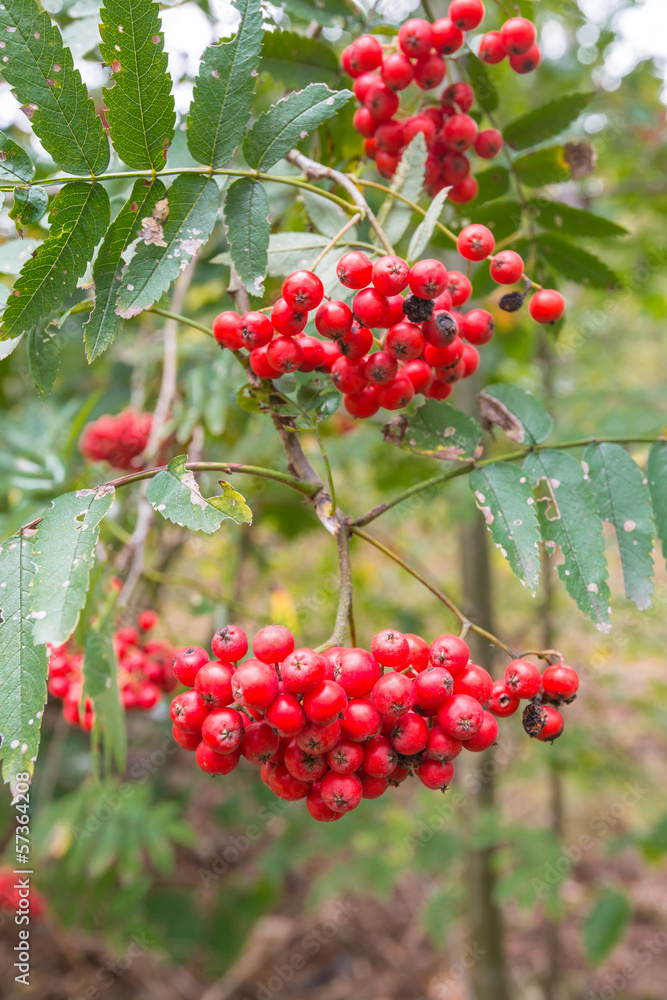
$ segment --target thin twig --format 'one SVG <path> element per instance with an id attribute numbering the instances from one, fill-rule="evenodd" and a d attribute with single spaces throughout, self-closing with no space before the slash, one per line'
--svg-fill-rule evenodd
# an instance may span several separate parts
<path id="1" fill-rule="evenodd" d="M 316 267 L 324 258 L 336 245 L 343 235 L 359 222 L 361 218 L 361 213 L 358 213 L 348 220 L 342 228 L 322 250 L 310 266 L 310 271 L 315 271 Z"/>
<path id="2" fill-rule="evenodd" d="M 354 624 L 352 606 L 353 585 L 349 546 L 349 529 L 343 525 L 336 536 L 337 542 L 339 565 L 339 596 L 336 617 L 333 631 L 329 639 L 317 649 L 321 651 L 331 646 L 343 645 L 348 625 L 351 633 L 352 645 L 356 645 L 356 637 L 354 633 Z"/>

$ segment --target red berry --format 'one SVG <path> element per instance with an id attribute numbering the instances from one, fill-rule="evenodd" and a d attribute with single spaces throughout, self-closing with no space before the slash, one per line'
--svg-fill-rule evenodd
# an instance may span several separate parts
<path id="1" fill-rule="evenodd" d="M 430 319 L 424 323 L 422 327 L 424 340 L 433 347 L 446 347 L 458 336 L 458 325 L 456 319 L 449 311 L 442 309 L 436 309 L 433 313 Z"/>
<path id="2" fill-rule="evenodd" d="M 536 736 L 537 739 L 544 742 L 552 742 L 562 734 L 564 727 L 564 721 L 560 712 L 551 705 L 541 706 L 540 712 L 546 715 L 542 729 Z"/>
<path id="3" fill-rule="evenodd" d="M 461 324 L 461 336 L 466 338 L 469 343 L 476 345 L 481 345 L 486 343 L 492 339 L 495 329 L 495 322 L 493 317 L 488 311 L 481 309 L 475 309 L 465 315 Z"/>
<path id="4" fill-rule="evenodd" d="M 429 653 L 429 645 L 421 636 L 411 633 L 405 633 L 404 636 L 408 644 L 408 662 L 414 671 L 418 673 L 427 668 L 430 662 Z"/>
<path id="5" fill-rule="evenodd" d="M 340 813 L 349 812 L 358 806 L 361 800 L 363 788 L 360 780 L 355 774 L 345 775 L 338 774 L 333 771 L 328 771 L 324 776 L 320 784 L 320 792 L 323 800 L 327 806 L 335 812 Z"/>
<path id="6" fill-rule="evenodd" d="M 311 721 L 307 721 L 304 727 L 295 738 L 298 745 L 302 750 L 315 755 L 321 755 L 325 754 L 336 746 L 340 739 L 340 722 L 336 720 L 328 725 L 319 725 Z"/>
<path id="7" fill-rule="evenodd" d="M 294 650 L 294 638 L 290 630 L 280 625 L 270 625 L 258 631 L 253 641 L 252 646 L 254 656 L 264 663 L 279 663 Z"/>
<path id="8" fill-rule="evenodd" d="M 356 110 L 353 117 L 353 125 L 356 131 L 363 137 L 369 139 L 373 137 L 379 123 L 373 117 L 366 107 L 361 107 Z"/>
<path id="9" fill-rule="evenodd" d="M 413 81 L 413 69 L 412 64 L 405 54 L 397 52 L 387 55 L 384 59 L 381 68 L 381 74 L 383 81 L 391 90 L 398 91 L 405 89 Z"/>
<path id="10" fill-rule="evenodd" d="M 378 125 L 375 135 L 378 145 L 378 149 L 390 154 L 395 154 L 400 153 L 404 146 L 403 126 L 401 122 L 391 120 Z"/>
<path id="11" fill-rule="evenodd" d="M 383 675 L 375 684 L 372 694 L 373 704 L 382 715 L 397 718 L 409 711 L 415 704 L 416 696 L 413 682 L 403 674 L 392 672 Z"/>
<path id="12" fill-rule="evenodd" d="M 408 756 L 420 753 L 424 750 L 427 744 L 429 732 L 428 723 L 424 717 L 414 712 L 408 712 L 396 720 L 391 732 L 391 744 L 398 753 Z"/>
<path id="13" fill-rule="evenodd" d="M 519 281 L 523 274 L 524 268 L 524 261 L 518 253 L 510 250 L 506 250 L 497 254 L 492 260 L 490 266 L 490 273 L 493 280 L 499 284 L 510 285 Z"/>
<path id="14" fill-rule="evenodd" d="M 465 39 L 463 33 L 453 22 L 450 17 L 444 17 L 435 21 L 432 26 L 432 42 L 433 46 L 439 53 L 447 55 L 451 54 L 458 50 L 463 44 Z"/>
<path id="15" fill-rule="evenodd" d="M 352 62 L 355 68 L 363 72 L 369 71 L 375 69 L 380 66 L 383 56 L 382 46 L 376 37 L 367 34 L 360 36 L 353 42 L 351 56 Z"/>
<path id="16" fill-rule="evenodd" d="M 414 681 L 414 686 L 418 705 L 428 715 L 435 715 L 440 707 L 454 692 L 454 681 L 451 674 L 443 667 L 435 667 L 431 666 L 420 672 Z"/>
<path id="17" fill-rule="evenodd" d="M 466 114 L 457 114 L 447 119 L 444 125 L 443 132 L 443 138 L 448 148 L 461 152 L 472 146 L 476 139 L 478 134 L 478 128 L 477 124 L 473 118 Z"/>
<path id="18" fill-rule="evenodd" d="M 361 251 L 352 251 L 343 255 L 338 262 L 336 270 L 339 282 L 348 288 L 359 289 L 366 287 L 370 282 L 372 276 L 373 264 L 369 257 Z"/>
<path id="19" fill-rule="evenodd" d="M 400 102 L 399 98 L 396 93 L 379 80 L 368 89 L 364 104 L 374 119 L 379 122 L 391 119 L 399 108 Z"/>
<path id="20" fill-rule="evenodd" d="M 416 84 L 420 89 L 429 90 L 439 86 L 445 77 L 446 73 L 446 65 L 444 59 L 438 54 L 432 52 L 416 61 L 414 68 L 414 79 Z"/>
<path id="21" fill-rule="evenodd" d="M 484 711 L 482 725 L 477 733 L 464 742 L 464 747 L 468 750 L 475 752 L 480 752 L 486 750 L 496 742 L 498 734 L 498 723 L 495 717 L 489 711 Z"/>
<path id="22" fill-rule="evenodd" d="M 377 393 L 377 400 L 381 408 L 392 410 L 397 410 L 406 407 L 414 397 L 415 393 L 414 387 L 410 379 L 400 372 L 390 383 L 380 386 Z"/>
<path id="23" fill-rule="evenodd" d="M 325 680 L 321 684 L 305 693 L 303 701 L 303 708 L 308 719 L 320 725 L 330 725 L 341 716 L 347 705 L 347 696 L 343 688 L 333 680 Z"/>
<path id="24" fill-rule="evenodd" d="M 241 316 L 241 334 L 243 341 L 243 345 L 249 350 L 261 347 L 269 343 L 273 336 L 273 327 L 270 318 L 264 314 L 255 311 L 251 311 Z"/>
<path id="25" fill-rule="evenodd" d="M 356 771 L 362 765 L 364 758 L 364 750 L 359 743 L 347 739 L 342 739 L 326 754 L 326 760 L 332 771 L 341 774 L 350 774 Z"/>
<path id="26" fill-rule="evenodd" d="M 249 357 L 250 368 L 260 379 L 278 379 L 282 373 L 269 364 L 267 355 L 269 344 L 252 350 Z"/>
<path id="27" fill-rule="evenodd" d="M 401 370 L 401 375 L 407 377 L 412 383 L 415 393 L 425 393 L 433 381 L 433 371 L 428 363 L 420 359 L 416 359 L 406 363 Z"/>
<path id="28" fill-rule="evenodd" d="M 454 678 L 466 668 L 470 655 L 469 647 L 462 638 L 448 634 L 436 638 L 430 647 L 430 658 L 433 665 L 445 667 Z"/>
<path id="29" fill-rule="evenodd" d="M 378 735 L 382 726 L 382 722 L 379 712 L 372 702 L 366 698 L 357 698 L 349 701 L 341 719 L 341 732 L 342 736 L 355 742 L 363 742 Z"/>
<path id="30" fill-rule="evenodd" d="M 432 120 L 424 114 L 419 114 L 411 117 L 404 124 L 404 128 L 403 132 L 406 145 L 408 145 L 417 134 L 421 132 L 424 136 L 427 147 L 434 141 L 436 132 L 436 126 Z"/>
<path id="31" fill-rule="evenodd" d="M 269 762 L 280 746 L 280 738 L 266 722 L 252 722 L 245 730 L 240 748 L 241 754 L 251 763 L 258 765 Z"/>
<path id="32" fill-rule="evenodd" d="M 196 750 L 196 761 L 201 770 L 208 774 L 216 774 L 225 775 L 231 773 L 238 765 L 240 758 L 240 750 L 224 753 L 217 752 L 207 742 L 201 741 Z"/>
<path id="33" fill-rule="evenodd" d="M 310 789 L 310 785 L 306 782 L 294 777 L 288 770 L 283 763 L 274 765 L 268 777 L 267 784 L 277 797 L 286 801 L 297 801 L 306 797 Z"/>
<path id="34" fill-rule="evenodd" d="M 447 199 L 454 204 L 458 205 L 462 205 L 472 201 L 477 197 L 479 190 L 479 185 L 477 181 L 472 175 L 465 178 L 451 188 Z"/>
<path id="35" fill-rule="evenodd" d="M 343 398 L 343 402 L 346 409 L 349 414 L 354 417 L 364 419 L 371 417 L 377 413 L 380 407 L 377 397 L 377 388 L 374 386 L 368 386 L 357 392 L 345 394 Z"/>
<path id="36" fill-rule="evenodd" d="M 440 726 L 447 734 L 457 739 L 465 740 L 479 731 L 483 721 L 483 709 L 477 700 L 465 694 L 454 694 L 447 702 L 440 707 L 437 718 Z"/>
<path id="37" fill-rule="evenodd" d="M 570 701 L 574 696 L 579 688 L 579 677 L 574 669 L 564 664 L 550 666 L 545 669 L 542 676 L 542 684 L 545 694 L 556 700 Z"/>
<path id="38" fill-rule="evenodd" d="M 535 43 L 528 51 L 523 54 L 509 57 L 509 62 L 512 69 L 519 74 L 524 75 L 533 71 L 540 65 L 541 59 L 541 51 Z"/>
<path id="39" fill-rule="evenodd" d="M 508 717 L 515 713 L 519 706 L 519 698 L 514 695 L 507 687 L 504 680 L 498 680 L 493 683 L 492 695 L 489 700 L 488 705 L 489 710 L 495 715 L 499 717 Z"/>
<path id="40" fill-rule="evenodd" d="M 233 708 L 225 707 L 215 709 L 208 714 L 202 725 L 202 738 L 210 747 L 219 753 L 230 753 L 239 747 L 243 738 L 244 730 L 241 714 Z"/>
<path id="41" fill-rule="evenodd" d="M 201 741 L 201 730 L 194 733 L 186 733 L 175 724 L 172 724 L 172 734 L 175 741 L 184 749 L 192 752 L 196 751 L 198 746 Z"/>
<path id="42" fill-rule="evenodd" d="M 319 368 L 324 360 L 324 355 L 323 344 L 317 338 L 304 334 L 297 336 L 297 340 L 302 349 L 303 359 L 299 369 L 304 372 L 311 372 Z"/>
<path id="43" fill-rule="evenodd" d="M 350 45 L 345 48 L 341 54 L 341 65 L 345 72 L 350 76 L 354 78 L 359 75 L 361 71 L 356 69 L 352 59 L 352 46 Z"/>
<path id="44" fill-rule="evenodd" d="M 493 680 L 488 671 L 476 664 L 470 663 L 456 678 L 454 682 L 454 693 L 459 694 L 467 694 L 479 701 L 482 706 L 486 704 L 492 696 L 493 688 Z"/>
<path id="45" fill-rule="evenodd" d="M 245 633 L 239 626 L 232 625 L 223 627 L 214 634 L 211 644 L 212 652 L 217 658 L 226 662 L 236 662 L 246 655 L 248 648 L 247 638 Z"/>
<path id="46" fill-rule="evenodd" d="M 298 341 L 292 337 L 284 336 L 278 336 L 267 346 L 267 362 L 281 374 L 289 373 L 298 369 L 303 359 L 303 351 Z"/>
<path id="47" fill-rule="evenodd" d="M 310 754 L 302 750 L 292 738 L 285 748 L 284 759 L 284 765 L 293 777 L 306 782 L 318 781 L 327 770 L 327 760 L 323 757 Z"/>
<path id="48" fill-rule="evenodd" d="M 369 138 L 364 139 L 363 148 L 364 146 L 364 155 L 372 159 L 375 159 L 377 152 L 377 141 L 374 136 Z M 376 121 L 376 125 L 378 124 Z"/>
<path id="49" fill-rule="evenodd" d="M 378 80 L 377 74 L 372 72 L 364 72 L 356 78 L 353 87 L 354 93 L 360 103 L 363 103 L 369 90 Z"/>
<path id="50" fill-rule="evenodd" d="M 457 247 L 460 254 L 466 259 L 472 261 L 480 261 L 488 257 L 494 249 L 495 241 L 492 233 L 486 226 L 479 224 L 473 224 L 464 228 L 460 233 L 457 240 Z"/>
<path id="51" fill-rule="evenodd" d="M 506 53 L 500 32 L 496 31 L 490 31 L 483 36 L 480 42 L 478 53 L 479 58 L 484 62 L 491 65 L 500 63 L 505 59 Z"/>
<path id="52" fill-rule="evenodd" d="M 404 669 L 403 668 L 408 666 L 409 645 L 402 633 L 390 629 L 386 629 L 376 634 L 373 638 L 371 644 L 371 651 L 376 660 L 384 666 Z"/>
<path id="53" fill-rule="evenodd" d="M 400 157 L 396 154 L 389 154 L 383 150 L 379 150 L 375 160 L 378 171 L 385 179 L 389 179 L 393 177 L 400 161 Z"/>
<path id="54" fill-rule="evenodd" d="M 406 262 L 399 257 L 388 255 L 378 259 L 373 265 L 372 280 L 374 288 L 383 296 L 392 296 L 398 294 L 407 287 L 410 275 L 410 270 Z"/>
<path id="55" fill-rule="evenodd" d="M 457 364 L 461 358 L 463 353 L 463 343 L 460 337 L 456 336 L 450 343 L 442 347 L 435 347 L 427 343 L 424 349 L 424 357 L 427 362 L 434 367 L 439 369 L 448 367 Z"/>
<path id="56" fill-rule="evenodd" d="M 535 25 L 528 19 L 521 17 L 514 17 L 505 22 L 500 29 L 500 36 L 505 52 L 511 56 L 519 56 L 529 51 L 535 43 L 536 37 Z"/>
<path id="57" fill-rule="evenodd" d="M 235 699 L 247 708 L 254 709 L 264 709 L 272 703 L 278 692 L 278 677 L 273 666 L 252 658 L 247 660 L 238 667 L 232 678 L 232 687 Z"/>
<path id="58" fill-rule="evenodd" d="M 451 151 L 447 151 L 442 157 L 440 165 L 442 174 L 442 179 L 448 184 L 456 185 L 465 179 L 469 175 L 470 169 L 470 163 L 467 157 L 463 154 Z"/>
<path id="59" fill-rule="evenodd" d="M 443 762 L 431 759 L 425 759 L 416 770 L 416 774 L 420 781 L 428 788 L 432 790 L 445 790 L 451 783 L 454 777 L 455 771 L 454 765 L 450 762 Z"/>
<path id="60" fill-rule="evenodd" d="M 300 694 L 313 687 L 317 686 L 325 677 L 325 663 L 321 656 L 311 648 L 300 648 L 288 655 L 281 665 L 281 678 L 286 688 L 290 692 Z"/>
<path id="61" fill-rule="evenodd" d="M 318 309 L 315 316 L 315 325 L 319 333 L 328 339 L 334 340 L 346 336 L 350 331 L 353 320 L 353 313 L 347 304 L 338 300 L 332 300 L 322 304 Z"/>
<path id="62" fill-rule="evenodd" d="M 201 667 L 195 679 L 195 689 L 202 702 L 212 708 L 217 708 L 230 705 L 234 699 L 232 688 L 232 679 L 235 669 L 228 663 L 214 660 Z"/>
<path id="63" fill-rule="evenodd" d="M 306 797 L 306 806 L 309 813 L 314 820 L 321 822 L 332 822 L 341 819 L 344 814 L 335 812 L 327 806 L 320 792 L 319 784 L 314 784 L 309 790 Z"/>
<path id="64" fill-rule="evenodd" d="M 452 390 L 452 386 L 436 375 L 431 384 L 424 394 L 426 398 L 440 400 L 446 400 L 451 394 Z"/>
<path id="65" fill-rule="evenodd" d="M 427 55 L 433 45 L 432 26 L 426 20 L 419 18 L 412 18 L 405 22 L 399 30 L 398 39 L 401 50 L 409 57 L 416 58 Z"/>
<path id="66" fill-rule="evenodd" d="M 341 355 L 331 368 L 331 379 L 336 388 L 341 392 L 346 394 L 355 393 L 359 393 L 366 385 L 366 380 L 361 361 L 352 361 Z"/>
<path id="67" fill-rule="evenodd" d="M 469 111 L 473 105 L 475 96 L 473 88 L 465 82 L 459 81 L 448 86 L 442 94 L 442 101 L 444 106 L 453 105 L 457 105 L 461 112 L 465 113 Z"/>
<path id="68" fill-rule="evenodd" d="M 452 0 L 449 10 L 449 14 L 454 24 L 463 31 L 468 31 L 473 30 L 479 26 L 484 18 L 485 14 L 485 8 L 482 0 Z"/>
<path id="69" fill-rule="evenodd" d="M 334 668 L 333 676 L 335 681 L 341 685 L 350 698 L 359 698 L 368 695 L 381 674 L 379 663 L 374 655 L 361 648 L 351 648 L 342 651 Z"/>
<path id="70" fill-rule="evenodd" d="M 565 310 L 565 299 L 558 291 L 549 289 L 544 289 L 535 293 L 531 299 L 529 305 L 529 310 L 532 317 L 535 321 L 541 324 L 555 323 L 562 318 Z"/>
<path id="71" fill-rule="evenodd" d="M 232 350 L 237 350 L 244 346 L 244 341 L 241 330 L 242 324 L 241 318 L 238 313 L 231 311 L 226 311 L 219 314 L 215 319 L 212 327 L 215 340 L 222 346 Z"/>
<path id="72" fill-rule="evenodd" d="M 418 262 L 411 269 L 409 283 L 410 289 L 415 296 L 429 300 L 437 298 L 448 287 L 448 274 L 442 262 L 432 259 L 426 259 Z"/>
<path id="73" fill-rule="evenodd" d="M 340 352 L 336 344 L 326 341 L 324 342 L 319 342 L 323 357 L 322 363 L 318 367 L 319 370 L 325 372 L 330 373 L 333 367 L 333 366 L 340 356 Z"/>
<path id="74" fill-rule="evenodd" d="M 514 659 L 507 665 L 505 672 L 505 684 L 513 695 L 521 699 L 532 699 L 539 693 L 541 686 L 541 675 L 539 667 L 530 661 L 523 659 Z"/>
<path id="75" fill-rule="evenodd" d="M 399 361 L 407 361 L 418 358 L 422 352 L 424 344 L 424 338 L 420 327 L 405 320 L 393 326 L 388 330 L 385 340 L 386 350 Z"/>
<path id="76" fill-rule="evenodd" d="M 304 727 L 306 721 L 303 708 L 295 695 L 288 693 L 279 693 L 275 699 L 265 711 L 265 721 L 282 737 L 291 737 L 297 735 Z"/>
<path id="77" fill-rule="evenodd" d="M 364 379 L 374 385 L 386 385 L 394 379 L 398 370 L 397 360 L 387 351 L 377 351 L 369 357 L 363 366 L 363 373 Z"/>
<path id="78" fill-rule="evenodd" d="M 356 294 L 353 301 L 353 312 L 356 319 L 364 326 L 371 328 L 384 327 L 389 314 L 389 304 L 386 297 L 374 288 L 365 288 Z"/>
<path id="79" fill-rule="evenodd" d="M 448 289 L 451 295 L 453 306 L 460 306 L 469 300 L 472 294 L 472 286 L 468 277 L 464 274 L 458 271 L 448 271 Z"/>
<path id="80" fill-rule="evenodd" d="M 405 315 L 403 309 L 404 298 L 400 295 L 388 296 L 387 300 L 389 304 L 389 314 L 386 321 L 386 327 L 389 328 L 395 325 L 405 319 Z"/>
<path id="81" fill-rule="evenodd" d="M 466 378 L 472 375 L 477 369 L 479 365 L 480 357 L 479 352 L 471 344 L 464 344 L 462 361 L 464 365 L 464 372 L 462 377 Z"/>
<path id="82" fill-rule="evenodd" d="M 463 742 L 452 737 L 447 734 L 438 723 L 434 723 L 429 733 L 426 751 L 426 756 L 430 759 L 442 762 L 446 762 L 454 760 L 460 753 L 463 747 Z"/>
<path id="83" fill-rule="evenodd" d="M 295 310 L 290 307 L 283 298 L 279 298 L 274 304 L 270 315 L 272 324 L 275 330 L 286 336 L 293 336 L 302 331 L 305 327 L 308 321 L 308 315 L 306 310 Z"/>
<path id="84" fill-rule="evenodd" d="M 282 287 L 282 296 L 290 307 L 296 311 L 304 310 L 309 311 L 316 308 L 322 300 L 324 293 L 323 285 L 319 277 L 309 270 L 298 270 L 287 277 L 284 281 Z"/>
<path id="85" fill-rule="evenodd" d="M 357 773 L 362 785 L 362 797 L 365 799 L 375 799 L 380 797 L 388 788 L 390 783 L 389 778 L 376 778 L 369 775 L 361 768 Z"/>
<path id="86" fill-rule="evenodd" d="M 492 159 L 498 154 L 503 147 L 503 138 L 501 133 L 495 129 L 486 129 L 479 133 L 475 141 L 474 148 L 478 156 L 485 159 Z"/>
<path id="87" fill-rule="evenodd" d="M 366 742 L 363 754 L 363 769 L 370 777 L 379 778 L 386 778 L 392 773 L 398 761 L 397 753 L 389 739 L 383 736 L 377 736 Z"/>
<path id="88" fill-rule="evenodd" d="M 188 687 L 193 687 L 198 670 L 205 664 L 209 662 L 209 656 L 206 650 L 201 647 L 191 646 L 179 651 L 176 655 L 173 666 L 174 674 L 181 683 Z"/>

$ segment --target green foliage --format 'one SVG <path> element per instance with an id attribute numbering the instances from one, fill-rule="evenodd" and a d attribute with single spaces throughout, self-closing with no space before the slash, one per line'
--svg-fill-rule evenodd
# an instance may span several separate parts
<path id="1" fill-rule="evenodd" d="M 582 931 L 582 941 L 588 961 L 596 966 L 605 960 L 622 939 L 632 916 L 632 905 L 626 894 L 618 890 L 607 890 L 602 892 L 584 920 Z"/>
<path id="2" fill-rule="evenodd" d="M 265 171 L 273 166 L 312 131 L 339 111 L 353 95 L 350 90 L 332 91 L 325 84 L 315 83 L 300 91 L 292 92 L 259 117 L 245 137 L 243 144 L 244 158 L 253 169 Z"/>
<path id="3" fill-rule="evenodd" d="M 33 555 L 37 570 L 32 587 L 31 613 L 35 623 L 33 632 L 35 644 L 50 643 L 57 645 L 64 643 L 75 628 L 87 594 L 99 531 L 99 523 L 112 505 L 115 495 L 113 487 L 104 486 L 97 490 L 85 489 L 65 494 L 55 499 L 49 509 L 45 511 L 34 540 Z"/>
<path id="4" fill-rule="evenodd" d="M 5 80 L 14 88 L 14 92 L 31 123 L 32 128 L 56 163 L 69 173 L 79 175 L 100 174 L 106 169 L 109 161 L 108 138 L 79 73 L 73 66 L 72 53 L 63 45 L 61 33 L 45 11 L 40 10 L 36 0 L 7 0 L 0 8 L 0 27 L 5 43 L 2 71 Z"/>
<path id="5" fill-rule="evenodd" d="M 476 56 L 470 51 L 465 61 L 466 68 L 469 74 L 471 83 L 475 92 L 476 101 L 483 110 L 492 113 L 499 107 L 499 95 L 487 66 Z"/>
<path id="6" fill-rule="evenodd" d="M 121 774 L 125 770 L 127 751 L 126 744 L 127 740 L 124 713 L 119 696 L 116 659 L 109 616 L 105 616 L 102 621 L 88 625 L 84 638 L 83 676 L 84 680 L 82 698 L 88 697 L 92 700 L 95 718 L 92 734 L 92 750 L 95 755 L 100 741 L 103 745 L 106 772 L 110 771 L 113 761 Z"/>
<path id="7" fill-rule="evenodd" d="M 155 206 L 152 215 L 154 225 L 143 230 L 135 253 L 123 274 L 116 307 L 117 314 L 125 319 L 135 316 L 151 306 L 165 291 L 209 237 L 215 224 L 220 202 L 220 193 L 214 181 L 200 175 L 180 174 L 166 193 L 168 216 L 162 224 L 163 214 L 157 210 L 162 202 Z"/>
<path id="8" fill-rule="evenodd" d="M 538 399 L 533 395 L 516 386 L 505 384 L 499 384 L 486 387 L 479 397 L 480 411 L 484 421 L 489 427 L 495 424 L 501 427 L 510 439 L 520 444 L 531 445 L 542 443 L 550 435 L 554 427 L 554 420 Z"/>
<path id="9" fill-rule="evenodd" d="M 424 183 L 427 152 L 423 134 L 418 132 L 405 149 L 391 184 L 391 191 L 400 194 L 409 201 L 417 202 L 422 194 Z M 395 244 L 403 237 L 409 227 L 413 212 L 412 207 L 388 194 L 378 214 L 378 221 L 382 226 L 390 243 Z M 377 236 L 373 239 L 377 243 Z"/>
<path id="10" fill-rule="evenodd" d="M 0 131 L 0 178 L 29 183 L 34 178 L 35 167 L 27 153 L 16 142 Z"/>
<path id="11" fill-rule="evenodd" d="M 602 524 L 592 488 L 584 478 L 581 464 L 565 451 L 543 450 L 527 455 L 523 468 L 532 485 L 544 488 L 544 494 L 537 499 L 538 514 L 542 536 L 546 549 L 552 553 L 559 547 L 564 560 L 557 567 L 559 576 L 582 612 L 590 617 L 600 631 L 610 632 L 610 601 Z"/>
<path id="12" fill-rule="evenodd" d="M 642 472 L 626 451 L 619 445 L 607 443 L 589 445 L 584 454 L 584 463 L 602 518 L 612 524 L 616 532 L 621 558 L 626 596 L 634 602 L 641 611 L 651 606 L 653 564 L 652 555 L 654 526 L 648 489 Z"/>
<path id="13" fill-rule="evenodd" d="M 411 238 L 407 253 L 407 261 L 411 264 L 420 259 L 432 236 L 441 214 L 449 191 L 445 188 L 436 195 L 431 202 L 422 221 L 415 230 Z"/>
<path id="14" fill-rule="evenodd" d="M 523 585 L 527 587 L 532 594 L 536 592 L 540 571 L 540 533 L 531 486 L 522 470 L 507 462 L 495 462 L 489 465 L 473 470 L 470 476 L 470 487 L 473 492 L 477 506 L 481 510 L 494 541 Z"/>
<path id="15" fill-rule="evenodd" d="M 78 181 L 67 184 L 59 191 L 51 207 L 51 225 L 48 238 L 38 247 L 34 257 L 27 261 L 15 285 L 2 318 L 3 337 L 14 337 L 18 334 L 29 331 L 63 304 L 76 288 L 77 280 L 84 272 L 97 244 L 104 234 L 109 223 L 109 199 L 102 185 Z"/>
<path id="16" fill-rule="evenodd" d="M 334 81 L 339 71 L 339 64 L 335 53 L 330 46 L 315 38 L 309 38 L 294 31 L 277 31 L 263 33 L 261 70 L 290 88 L 301 88 L 312 82 L 323 82 L 329 84 Z"/>
<path id="17" fill-rule="evenodd" d="M 529 187 L 541 187 L 551 184 L 563 183 L 570 178 L 570 169 L 564 157 L 564 148 L 559 145 L 541 149 L 524 155 L 515 160 L 514 167 L 520 181 Z"/>
<path id="18" fill-rule="evenodd" d="M 568 95 L 564 95 L 532 111 L 503 127 L 503 137 L 508 146 L 516 150 L 526 149 L 558 136 L 573 122 L 577 119 L 595 95 L 591 93 L 574 93 Z"/>
<path id="19" fill-rule="evenodd" d="M 164 166 L 167 149 L 173 137 L 175 121 L 174 99 L 171 93 L 172 82 L 167 70 L 167 63 L 158 5 L 154 0 L 106 0 L 100 11 L 101 55 L 112 71 L 111 85 L 103 88 L 110 137 L 116 152 L 122 161 L 131 168 L 159 170 Z"/>
<path id="20" fill-rule="evenodd" d="M 530 214 L 542 227 L 569 235 L 578 238 L 583 237 L 604 239 L 617 236 L 627 235 L 628 230 L 614 222 L 588 211 L 571 206 L 563 202 L 540 200 L 530 202 L 529 206 Z"/>
<path id="21" fill-rule="evenodd" d="M 657 533 L 662 545 L 663 556 L 667 561 L 667 441 L 661 440 L 652 445 L 649 454 L 647 474 Z"/>
<path id="22" fill-rule="evenodd" d="M 36 568 L 32 556 L 33 541 L 30 537 L 12 536 L 0 544 L 0 577 L 2 589 L 0 600 L 0 720 L 2 771 L 4 782 L 10 782 L 13 791 L 17 772 L 27 772 L 32 775 L 39 746 L 41 719 L 47 697 L 46 682 L 48 665 L 46 647 L 34 645 L 30 589 L 35 577 Z"/>
<path id="23" fill-rule="evenodd" d="M 22 227 L 38 223 L 44 215 L 48 206 L 48 195 L 44 188 L 37 186 L 21 186 L 14 187 L 13 193 L 14 203 L 9 212 L 9 217 L 16 222 L 18 233 L 22 235 Z"/>
<path id="24" fill-rule="evenodd" d="M 479 185 L 479 191 L 475 200 L 475 205 L 481 205 L 499 198 L 506 194 L 509 189 L 510 181 L 510 177 L 509 172 L 506 168 L 499 165 L 494 165 L 476 174 L 475 177 Z"/>
<path id="25" fill-rule="evenodd" d="M 429 400 L 407 419 L 403 417 L 395 418 L 385 429 L 385 440 L 397 445 L 404 450 L 448 461 L 462 461 L 474 458 L 482 435 L 482 428 L 476 420 L 448 403 Z"/>
<path id="26" fill-rule="evenodd" d="M 233 183 L 228 190 L 225 202 L 225 219 L 231 256 L 240 279 L 249 289 L 251 294 L 260 296 L 263 292 L 263 282 L 267 269 L 270 226 L 268 218 L 269 204 L 265 186 L 260 182 L 241 177 Z"/>
<path id="27" fill-rule="evenodd" d="M 242 16 L 238 31 L 231 41 L 211 46 L 204 53 L 199 75 L 196 81 L 188 121 L 187 139 L 190 152 L 198 162 L 214 167 L 223 166 L 241 141 L 247 125 L 253 102 L 256 76 L 259 67 L 263 36 L 263 19 L 259 0 L 237 0 L 236 6 Z"/>
<path id="28" fill-rule="evenodd" d="M 41 321 L 27 333 L 27 356 L 29 370 L 36 388 L 43 401 L 48 397 L 52 389 L 58 374 L 60 349 L 56 327 Z"/>
<path id="29" fill-rule="evenodd" d="M 187 457 L 182 455 L 171 460 L 167 470 L 158 473 L 149 484 L 146 495 L 152 507 L 166 519 L 194 530 L 200 530 L 208 534 L 216 531 L 223 519 L 231 519 L 238 523 L 252 523 L 252 514 L 243 497 L 225 483 L 221 483 L 223 495 L 205 499 L 202 495 L 193 473 L 185 469 Z"/>
<path id="30" fill-rule="evenodd" d="M 605 262 L 579 246 L 564 240 L 550 232 L 540 235 L 539 247 L 540 253 L 552 268 L 561 275 L 580 284 L 602 289 L 614 289 L 620 286 L 620 279 Z"/>

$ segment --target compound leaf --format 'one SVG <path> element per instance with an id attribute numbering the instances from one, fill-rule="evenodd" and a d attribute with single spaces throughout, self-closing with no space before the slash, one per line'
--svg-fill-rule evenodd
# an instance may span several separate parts
<path id="1" fill-rule="evenodd" d="M 187 455 L 180 455 L 170 461 L 167 470 L 158 473 L 149 483 L 146 494 L 151 506 L 165 518 L 191 530 L 200 530 L 208 534 L 215 532 L 224 518 L 230 518 L 239 523 L 252 523 L 252 514 L 243 497 L 237 493 L 227 484 L 222 483 L 224 494 L 208 499 L 203 497 L 192 471 L 186 470 Z"/>

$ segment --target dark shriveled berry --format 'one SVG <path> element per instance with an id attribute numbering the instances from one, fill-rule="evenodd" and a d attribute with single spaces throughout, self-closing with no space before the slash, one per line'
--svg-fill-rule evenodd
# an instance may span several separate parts
<path id="1" fill-rule="evenodd" d="M 532 703 L 527 705 L 523 712 L 522 721 L 524 729 L 529 736 L 533 738 L 537 738 L 543 730 L 547 720 L 547 713 L 545 708 L 538 704 Z"/>
<path id="2" fill-rule="evenodd" d="M 410 322 L 417 324 L 428 321 L 430 319 L 434 309 L 434 304 L 433 300 L 423 299 L 413 294 L 409 294 L 405 299 L 403 303 L 403 311 Z"/>
<path id="3" fill-rule="evenodd" d="M 523 306 L 525 295 L 517 291 L 513 291 L 502 296 L 498 304 L 501 309 L 508 312 L 514 312 L 519 310 Z"/>

